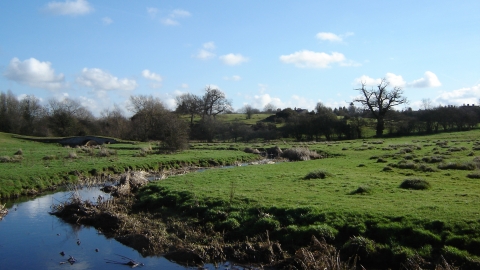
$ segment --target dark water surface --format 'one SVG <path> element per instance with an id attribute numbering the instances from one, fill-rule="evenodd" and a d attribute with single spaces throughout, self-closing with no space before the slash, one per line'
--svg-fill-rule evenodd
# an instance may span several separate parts
<path id="1" fill-rule="evenodd" d="M 99 233 L 95 228 L 81 225 L 74 225 L 66 223 L 55 216 L 48 214 L 51 209 L 51 205 L 67 200 L 71 196 L 72 192 L 58 192 L 21 202 L 17 201 L 7 202 L 9 212 L 0 223 L 0 269 L 129 269 L 129 266 L 106 262 L 111 260 L 121 263 L 129 261 L 118 255 L 128 257 L 145 265 L 135 268 L 144 269 L 199 269 L 196 267 L 186 267 L 171 262 L 162 257 L 143 257 L 137 251 Z M 95 188 L 79 190 L 81 198 L 93 201 L 100 195 L 104 197 L 109 196 Z M 225 263 L 216 268 L 212 265 L 204 265 L 205 269 L 244 269 Z M 60 262 L 66 262 L 70 255 L 77 259 L 74 264 Z M 61 255 L 62 250 L 66 255 Z"/>

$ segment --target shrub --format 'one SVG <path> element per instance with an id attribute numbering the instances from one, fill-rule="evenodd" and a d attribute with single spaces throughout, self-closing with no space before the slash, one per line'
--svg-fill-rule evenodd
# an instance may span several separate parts
<path id="1" fill-rule="evenodd" d="M 316 152 L 310 150 L 307 148 L 300 147 L 296 147 L 294 148 L 287 149 L 282 153 L 282 157 L 286 158 L 292 161 L 304 161 L 312 159 L 317 159 L 322 157 Z"/>
<path id="2" fill-rule="evenodd" d="M 402 182 L 400 186 L 400 187 L 405 189 L 424 190 L 429 189 L 431 186 L 429 182 L 423 179 L 417 178 L 413 178 L 411 179 L 407 179 Z"/>
<path id="3" fill-rule="evenodd" d="M 324 170 L 317 170 L 309 173 L 304 177 L 305 180 L 314 179 L 325 179 L 327 177 L 333 176 L 332 174 Z"/>

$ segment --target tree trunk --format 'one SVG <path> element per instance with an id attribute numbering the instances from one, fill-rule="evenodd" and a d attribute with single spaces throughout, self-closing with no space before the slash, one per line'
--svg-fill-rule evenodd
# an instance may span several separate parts
<path id="1" fill-rule="evenodd" d="M 384 119 L 383 117 L 379 117 L 377 120 L 376 131 L 376 137 L 381 137 L 383 136 L 383 132 L 385 127 Z"/>

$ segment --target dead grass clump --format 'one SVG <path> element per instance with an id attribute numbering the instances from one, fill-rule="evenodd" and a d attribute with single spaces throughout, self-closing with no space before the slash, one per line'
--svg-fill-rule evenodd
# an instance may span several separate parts
<path id="1" fill-rule="evenodd" d="M 455 170 L 474 170 L 477 168 L 477 164 L 474 162 L 450 162 L 448 163 L 443 163 L 438 165 L 438 168 L 444 170 L 450 169 Z"/>
<path id="2" fill-rule="evenodd" d="M 431 186 L 429 182 L 423 179 L 419 178 L 410 178 L 412 179 L 407 179 L 403 181 L 400 185 L 400 188 L 408 189 L 421 190 L 426 190 L 431 188 Z"/>
<path id="3" fill-rule="evenodd" d="M 372 190 L 369 186 L 361 186 L 359 187 L 355 190 L 349 193 L 349 195 L 354 195 L 358 194 L 362 195 L 369 194 L 373 191 Z"/>
<path id="4" fill-rule="evenodd" d="M 47 155 L 49 156 L 45 156 L 41 159 L 48 161 L 46 160 L 54 160 L 58 159 L 58 157 L 54 155 Z"/>
<path id="5" fill-rule="evenodd" d="M 441 156 L 432 156 L 430 157 L 423 157 L 422 160 L 423 162 L 430 163 L 438 163 L 443 161 L 443 157 Z"/>
<path id="6" fill-rule="evenodd" d="M 309 150 L 308 148 L 300 147 L 297 147 L 293 148 L 287 149 L 280 155 L 284 158 L 288 159 L 291 161 L 304 161 L 314 159 L 318 159 L 322 157 L 317 153 L 317 152 Z"/>
<path id="7" fill-rule="evenodd" d="M 78 157 L 76 152 L 69 152 L 69 154 L 64 158 L 71 159 L 77 159 Z"/>
<path id="8" fill-rule="evenodd" d="M 16 151 L 14 155 L 17 155 L 22 156 L 23 155 L 23 151 L 24 150 L 21 149 L 17 150 L 17 153 Z"/>
<path id="9" fill-rule="evenodd" d="M 457 152 L 467 150 L 467 148 L 465 147 L 451 147 L 446 151 L 453 152 Z"/>
<path id="10" fill-rule="evenodd" d="M 387 171 L 393 171 L 393 168 L 389 166 L 386 166 L 381 170 L 389 172 Z"/>
<path id="11" fill-rule="evenodd" d="M 3 218 L 3 217 L 7 215 L 8 214 L 8 210 L 5 206 L 5 204 L 1 205 L 3 204 L 0 204 L 0 222 Z"/>
<path id="12" fill-rule="evenodd" d="M 246 147 L 244 150 L 245 153 L 253 153 L 255 149 L 250 147 Z"/>
<path id="13" fill-rule="evenodd" d="M 303 178 L 307 180 L 312 179 L 325 179 L 325 178 L 333 176 L 332 174 L 324 170 L 316 170 L 307 174 L 307 175 Z"/>
<path id="14" fill-rule="evenodd" d="M 396 164 L 391 166 L 396 167 L 402 169 L 413 169 L 413 170 L 417 168 L 417 164 L 413 162 L 409 161 L 405 161 L 405 160 L 399 162 Z"/>
<path id="15" fill-rule="evenodd" d="M 7 163 L 12 161 L 12 158 L 8 156 L 0 156 L 0 163 Z"/>
<path id="16" fill-rule="evenodd" d="M 386 159 L 382 158 L 378 158 L 376 162 L 379 163 L 384 163 L 388 162 Z"/>
<path id="17" fill-rule="evenodd" d="M 431 167 L 425 164 L 420 164 L 417 168 L 417 170 L 424 172 L 435 172 L 438 170 L 436 169 Z"/>
<path id="18" fill-rule="evenodd" d="M 475 179 L 480 179 L 480 171 L 474 171 L 476 172 L 469 173 L 467 176 L 468 178 Z"/>

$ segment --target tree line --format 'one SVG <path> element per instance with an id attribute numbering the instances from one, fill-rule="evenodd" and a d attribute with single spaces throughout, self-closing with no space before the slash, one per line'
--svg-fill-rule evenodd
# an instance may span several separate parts
<path id="1" fill-rule="evenodd" d="M 222 91 L 209 87 L 205 88 L 204 94 L 200 96 L 188 93 L 176 97 L 177 107 L 173 111 L 166 108 L 161 100 L 152 96 L 139 95 L 130 97 L 128 110 L 133 114 L 130 118 L 126 116 L 121 108 L 116 105 L 112 108 L 103 110 L 99 117 L 95 117 L 91 112 L 75 100 L 67 98 L 60 100 L 50 99 L 45 106 L 34 96 L 26 96 L 20 100 L 10 91 L 0 93 L 0 131 L 31 136 L 56 136 L 61 137 L 70 136 L 95 135 L 106 136 L 129 140 L 148 141 L 160 141 L 163 148 L 175 150 L 188 148 L 188 140 L 216 141 L 234 141 L 271 140 L 290 137 L 299 140 L 322 140 L 353 139 L 365 137 L 366 129 L 374 129 L 376 136 L 400 136 L 416 134 L 428 134 L 446 131 L 457 131 L 468 130 L 476 127 L 480 118 L 480 106 L 446 106 L 430 107 L 428 100 L 424 101 L 424 108 L 416 111 L 410 109 L 399 111 L 393 107 L 407 102 L 400 88 L 387 89 L 388 83 L 384 80 L 375 88 L 367 89 L 364 83 L 358 90 L 362 93 L 348 107 L 330 108 L 319 102 L 313 111 L 287 108 L 279 111 L 269 103 L 263 110 L 271 115 L 253 125 L 248 125 L 241 121 L 225 122 L 216 118 L 219 114 L 233 113 L 231 102 Z M 253 113 L 261 112 L 246 104 L 240 111 L 249 119 Z M 356 107 L 354 103 L 359 103 L 361 107 Z"/>

